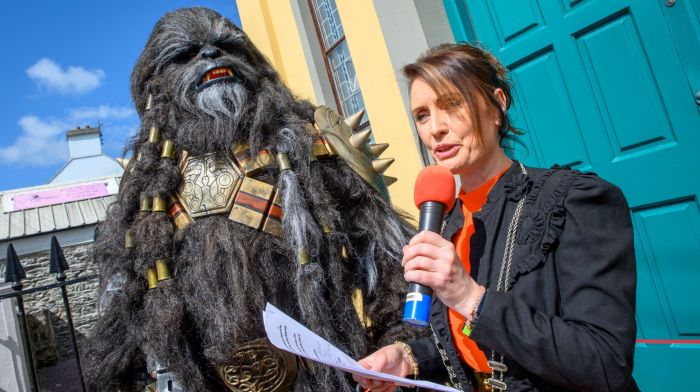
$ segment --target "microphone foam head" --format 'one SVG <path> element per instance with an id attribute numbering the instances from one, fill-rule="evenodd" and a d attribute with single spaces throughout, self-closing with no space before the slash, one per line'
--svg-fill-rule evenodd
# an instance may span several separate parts
<path id="1" fill-rule="evenodd" d="M 450 211 L 455 201 L 455 183 L 453 175 L 449 169 L 441 166 L 434 165 L 423 168 L 418 175 L 415 183 L 414 194 L 414 200 L 416 207 L 420 208 L 420 205 L 427 201 L 435 201 L 445 205 L 445 211 Z"/>

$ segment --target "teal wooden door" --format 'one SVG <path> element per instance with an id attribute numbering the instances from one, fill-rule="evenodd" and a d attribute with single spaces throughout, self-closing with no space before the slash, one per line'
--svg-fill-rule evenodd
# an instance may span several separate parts
<path id="1" fill-rule="evenodd" d="M 490 50 L 510 69 L 515 88 L 515 106 L 511 112 L 520 128 L 527 131 L 523 139 L 526 148 L 516 147 L 515 156 L 530 165 L 568 164 L 582 170 L 591 170 L 621 187 L 629 201 L 635 229 L 635 242 L 638 271 L 637 320 L 638 328 L 634 375 L 643 390 L 700 390 L 700 379 L 695 375 L 700 368 L 700 211 L 698 199 L 700 192 L 700 108 L 695 97 L 700 90 L 700 0 L 604 0 L 443 0 L 457 40 L 477 40 Z"/>

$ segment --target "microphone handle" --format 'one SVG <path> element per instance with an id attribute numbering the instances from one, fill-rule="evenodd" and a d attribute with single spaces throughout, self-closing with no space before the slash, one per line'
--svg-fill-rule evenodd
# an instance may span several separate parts
<path id="1" fill-rule="evenodd" d="M 432 305 L 432 289 L 423 285 L 417 283 L 411 282 L 407 293 L 403 319 L 407 323 L 411 325 L 422 327 L 429 325 L 431 305 Z M 433 201 L 426 201 L 420 205 L 419 224 L 419 231 L 427 230 L 440 234 L 442 221 L 445 210 L 445 206 L 439 202 Z"/>
<path id="2" fill-rule="evenodd" d="M 434 201 L 426 201 L 420 205 L 419 222 L 419 231 L 431 231 L 440 234 L 442 221 L 445 211 L 445 206 L 441 203 Z"/>

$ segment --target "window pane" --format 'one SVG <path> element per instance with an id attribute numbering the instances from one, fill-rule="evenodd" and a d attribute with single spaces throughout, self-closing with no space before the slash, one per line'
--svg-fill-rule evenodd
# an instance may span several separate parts
<path id="1" fill-rule="evenodd" d="M 312 1 L 315 14 L 320 28 L 323 41 L 325 48 L 329 48 L 339 40 L 343 36 L 344 32 L 339 16 L 335 0 L 314 0 Z"/>
<path id="2" fill-rule="evenodd" d="M 347 116 L 351 115 L 363 109 L 365 105 L 361 94 L 354 66 L 350 57 L 348 49 L 347 42 L 344 41 L 334 49 L 328 56 L 329 64 L 340 102 L 343 114 Z M 368 118 L 366 113 L 362 120 L 363 124 Z"/>

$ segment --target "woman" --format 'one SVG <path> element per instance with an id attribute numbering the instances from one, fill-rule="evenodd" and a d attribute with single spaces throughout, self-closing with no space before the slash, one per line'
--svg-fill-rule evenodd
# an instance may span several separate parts
<path id="1" fill-rule="evenodd" d="M 513 99 L 504 67 L 489 53 L 468 44 L 445 44 L 434 49 L 403 69 L 410 90 L 411 108 L 419 135 L 436 162 L 460 177 L 461 187 L 455 206 L 448 215 L 441 235 L 421 231 L 403 248 L 405 280 L 431 287 L 435 294 L 431 317 L 432 337 L 385 346 L 359 362 L 367 368 L 402 376 L 450 383 L 464 390 L 614 391 L 638 389 L 631 375 L 636 327 L 634 314 L 636 277 L 632 229 L 627 203 L 619 189 L 594 175 L 556 167 L 549 170 L 527 168 L 507 157 L 501 143 L 514 132 L 506 112 Z M 365 389 L 390 392 L 396 385 L 355 375 L 355 380 Z"/>

